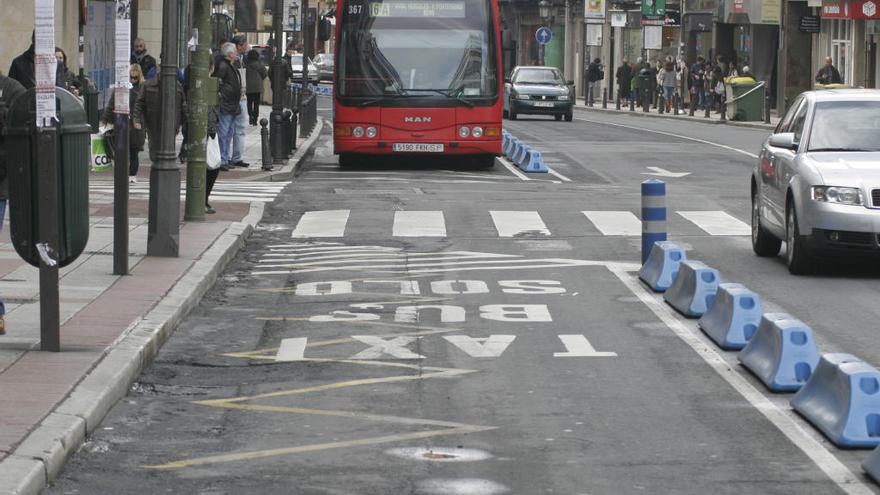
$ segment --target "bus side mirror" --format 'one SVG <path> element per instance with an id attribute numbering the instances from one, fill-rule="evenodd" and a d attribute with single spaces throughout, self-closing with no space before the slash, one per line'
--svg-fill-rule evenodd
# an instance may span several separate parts
<path id="1" fill-rule="evenodd" d="M 332 26 L 330 20 L 323 17 L 319 22 L 318 27 L 318 37 L 320 41 L 324 42 L 328 41 L 331 37 Z"/>

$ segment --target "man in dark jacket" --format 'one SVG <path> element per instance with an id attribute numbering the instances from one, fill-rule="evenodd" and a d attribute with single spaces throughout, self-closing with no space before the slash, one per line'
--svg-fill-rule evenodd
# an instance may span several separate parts
<path id="1" fill-rule="evenodd" d="M 595 58 L 588 66 L 586 72 L 586 77 L 588 85 L 588 92 L 587 97 L 589 102 L 592 104 L 594 97 L 594 87 L 604 79 L 604 72 L 599 58 Z"/>
<path id="2" fill-rule="evenodd" d="M 135 129 L 146 129 L 150 159 L 154 164 L 158 159 L 158 148 L 163 117 L 162 113 L 160 75 L 145 82 L 142 89 L 138 95 L 134 108 L 134 113 L 132 117 L 132 124 Z M 175 80 L 176 86 L 176 103 L 178 110 L 174 124 L 175 136 L 186 117 L 186 109 L 182 85 Z"/>
<path id="3" fill-rule="evenodd" d="M 249 122 L 251 126 L 258 126 L 260 103 L 263 90 L 263 82 L 267 76 L 267 69 L 260 59 L 259 53 L 255 50 L 251 50 L 247 53 L 246 60 L 246 82 L 247 108 L 250 119 Z"/>
<path id="4" fill-rule="evenodd" d="M 830 84 L 843 84 L 842 78 L 838 70 L 833 65 L 832 57 L 828 56 L 825 60 L 825 65 L 820 69 L 816 75 L 815 80 L 817 83 L 825 85 Z"/>
<path id="5" fill-rule="evenodd" d="M 629 63 L 628 58 L 624 57 L 621 65 L 617 70 L 615 74 L 618 86 L 618 99 L 627 100 L 628 102 L 630 92 L 633 74 Z"/>
<path id="6" fill-rule="evenodd" d="M 32 42 L 29 48 L 23 53 L 14 59 L 10 67 L 8 77 L 17 81 L 26 89 L 30 89 L 36 87 L 35 70 L 35 55 L 34 36 L 32 33 Z M 56 76 L 56 86 L 66 87 L 64 81 L 64 69 L 61 61 L 57 61 Z"/>
<path id="7" fill-rule="evenodd" d="M 149 80 L 155 78 L 158 72 L 157 67 L 157 62 L 155 58 L 148 54 L 145 42 L 142 38 L 136 38 L 134 42 L 134 51 L 132 54 L 130 63 L 134 64 L 136 63 L 140 65 L 145 79 Z"/>
<path id="8" fill-rule="evenodd" d="M 218 135 L 221 158 L 221 165 L 220 170 L 229 170 L 230 160 L 230 146 L 235 128 L 235 121 L 242 111 L 241 101 L 242 83 L 238 70 L 232 65 L 237 59 L 237 52 L 234 43 L 226 43 L 220 49 L 224 57 L 215 68 L 214 77 L 218 78 L 219 96 L 219 116 Z"/>
<path id="9" fill-rule="evenodd" d="M 0 74 L 0 228 L 2 228 L 2 221 L 6 206 L 8 195 L 7 175 L 6 152 L 4 138 L 3 138 L 6 121 L 6 112 L 13 101 L 26 92 L 25 88 L 15 80 Z M 5 306 L 2 300 L 0 300 L 0 335 L 5 335 Z"/>

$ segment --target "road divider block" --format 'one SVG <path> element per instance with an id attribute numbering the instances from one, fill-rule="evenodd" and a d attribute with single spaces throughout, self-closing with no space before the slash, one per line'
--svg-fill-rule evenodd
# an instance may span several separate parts
<path id="1" fill-rule="evenodd" d="M 824 434 L 837 446 L 843 448 L 872 448 L 880 445 L 880 371 L 853 355 L 842 353 L 823 354 L 811 377 L 790 402 L 793 408 Z"/>
<path id="2" fill-rule="evenodd" d="M 756 334 L 763 313 L 761 301 L 759 296 L 742 285 L 737 283 L 723 283 L 719 285 L 714 303 L 698 322 L 699 327 L 715 342 L 724 350 L 739 350 L 745 347 L 751 338 Z"/>
<path id="3" fill-rule="evenodd" d="M 510 137 L 509 133 L 505 130 L 502 130 L 502 151 L 505 149 L 508 144 Z"/>
<path id="4" fill-rule="evenodd" d="M 819 355 L 811 328 L 787 313 L 767 313 L 762 316 L 756 333 L 738 355 L 738 360 L 755 375 L 773 392 L 793 392 L 799 390 L 808 380 L 816 368 L 819 359 Z"/>
<path id="5" fill-rule="evenodd" d="M 643 265 L 639 273 L 639 278 L 649 286 L 654 292 L 664 292 L 670 287 L 672 283 L 678 275 L 681 262 L 687 260 L 686 252 L 681 246 L 669 241 L 659 241 L 654 243 L 647 260 Z"/>
<path id="6" fill-rule="evenodd" d="M 718 271 L 698 261 L 686 260 L 680 263 L 679 272 L 664 295 L 664 300 L 675 309 L 687 317 L 694 318 L 700 317 L 713 305 L 720 278 Z"/>
<path id="7" fill-rule="evenodd" d="M 513 138 L 513 144 L 511 148 L 509 155 L 508 153 L 508 158 L 514 162 L 516 156 L 520 153 L 524 145 L 518 138 Z"/>
<path id="8" fill-rule="evenodd" d="M 541 153 L 535 149 L 530 149 L 519 166 L 523 171 L 533 173 L 545 173 L 549 172 L 548 167 L 544 164 Z"/>
<path id="9" fill-rule="evenodd" d="M 522 163 L 526 160 L 528 155 L 531 150 L 530 146 L 526 144 L 522 144 L 522 146 L 518 150 L 516 154 L 513 158 L 514 163 L 517 167 L 522 168 Z"/>
<path id="10" fill-rule="evenodd" d="M 869 476 L 876 482 L 880 483 L 880 447 L 877 447 L 870 453 L 862 463 L 862 467 Z"/>

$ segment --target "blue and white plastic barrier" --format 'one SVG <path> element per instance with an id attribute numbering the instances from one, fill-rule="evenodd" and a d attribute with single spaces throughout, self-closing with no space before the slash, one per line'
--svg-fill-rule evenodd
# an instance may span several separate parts
<path id="1" fill-rule="evenodd" d="M 798 390 L 809 380 L 819 361 L 819 355 L 811 328 L 787 313 L 767 313 L 762 316 L 757 332 L 738 355 L 739 361 L 754 374 L 773 392 L 793 392 Z"/>
<path id="2" fill-rule="evenodd" d="M 645 263 L 655 242 L 667 240 L 666 219 L 666 184 L 662 181 L 655 179 L 649 179 L 641 183 L 642 211 L 642 263 Z"/>
<path id="3" fill-rule="evenodd" d="M 872 448 L 880 445 L 880 371 L 853 355 L 843 353 L 823 354 L 810 379 L 791 400 L 792 407 L 823 433 L 838 447 L 849 448 Z"/>
<path id="4" fill-rule="evenodd" d="M 760 297 L 739 283 L 721 283 L 717 292 L 714 303 L 698 322 L 699 327 L 721 348 L 727 350 L 739 350 L 745 347 L 757 331 L 762 317 L 762 306 Z"/>
<path id="5" fill-rule="evenodd" d="M 541 153 L 537 150 L 526 144 L 521 141 L 506 130 L 502 130 L 502 154 L 516 166 L 526 172 L 536 173 L 549 172 L 549 170 L 544 163 Z"/>
<path id="6" fill-rule="evenodd" d="M 701 316 L 711 308 L 714 302 L 720 278 L 718 271 L 698 261 L 687 260 L 680 263 L 679 271 L 668 290 L 664 293 L 664 300 L 677 311 L 690 318 L 697 318 Z"/>
<path id="7" fill-rule="evenodd" d="M 678 274 L 681 262 L 687 260 L 686 252 L 682 247 L 672 242 L 666 241 L 659 241 L 654 243 L 647 260 L 644 263 L 639 273 L 639 278 L 649 286 L 654 292 L 665 292 L 671 285 Z"/>

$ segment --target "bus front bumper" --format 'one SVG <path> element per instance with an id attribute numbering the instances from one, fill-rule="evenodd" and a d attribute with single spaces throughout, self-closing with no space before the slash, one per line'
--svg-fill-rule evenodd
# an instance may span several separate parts
<path id="1" fill-rule="evenodd" d="M 390 141 L 378 139 L 352 138 L 338 139 L 334 141 L 334 154 L 353 153 L 351 154 L 417 155 L 501 155 L 501 139 L 484 139 L 468 141 L 461 140 L 455 141 L 434 140 L 428 141 L 407 140 L 403 141 Z"/>

